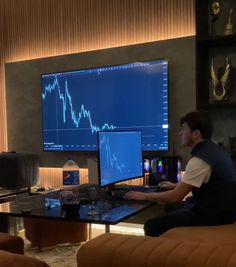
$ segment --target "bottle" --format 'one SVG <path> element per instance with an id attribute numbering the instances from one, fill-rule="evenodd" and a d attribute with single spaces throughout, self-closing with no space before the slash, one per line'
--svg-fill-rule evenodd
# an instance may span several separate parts
<path id="1" fill-rule="evenodd" d="M 64 164 L 62 169 L 63 171 L 63 185 L 78 185 L 80 181 L 79 176 L 79 166 L 72 158 L 68 158 L 68 161 Z"/>

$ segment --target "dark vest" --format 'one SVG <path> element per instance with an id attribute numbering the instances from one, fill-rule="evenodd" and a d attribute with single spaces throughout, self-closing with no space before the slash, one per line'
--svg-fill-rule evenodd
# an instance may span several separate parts
<path id="1" fill-rule="evenodd" d="M 193 195 L 192 199 L 193 203 L 193 211 L 199 214 L 211 216 L 236 216 L 236 175 L 232 160 L 231 159 L 227 152 L 213 142 L 209 140 L 205 140 L 194 147 L 191 153 L 193 157 L 197 157 L 201 159 L 210 165 L 212 169 L 212 172 L 208 183 L 203 185 L 199 188 L 194 188 L 192 191 Z"/>

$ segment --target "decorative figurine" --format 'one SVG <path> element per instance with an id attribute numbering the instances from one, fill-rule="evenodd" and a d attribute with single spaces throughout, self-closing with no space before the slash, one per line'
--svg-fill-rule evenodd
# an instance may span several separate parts
<path id="1" fill-rule="evenodd" d="M 224 35 L 229 35 L 233 34 L 233 29 L 232 18 L 233 8 L 231 8 L 230 10 L 229 19 L 228 17 L 228 22 L 225 27 Z"/>
<path id="2" fill-rule="evenodd" d="M 215 36 L 216 35 L 215 30 L 215 23 L 219 17 L 220 11 L 220 5 L 219 1 L 213 1 L 211 5 L 210 12 L 212 18 L 211 23 L 211 31 L 210 35 L 213 36 Z"/>
<path id="3" fill-rule="evenodd" d="M 231 66 L 230 66 L 228 58 L 225 58 L 225 62 L 224 66 L 218 69 L 218 73 L 216 75 L 213 64 L 213 58 L 212 60 L 210 74 L 211 72 L 211 79 L 213 86 L 213 96 L 215 101 L 227 101 L 229 97 L 230 89 L 232 89 L 233 85 L 233 69 L 235 69 Z"/>

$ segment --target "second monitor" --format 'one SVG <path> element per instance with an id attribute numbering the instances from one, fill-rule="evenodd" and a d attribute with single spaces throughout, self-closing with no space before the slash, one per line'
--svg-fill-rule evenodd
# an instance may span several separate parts
<path id="1" fill-rule="evenodd" d="M 144 176 L 143 175 L 143 170 L 142 147 L 142 135 L 141 131 L 103 131 L 98 133 L 99 160 L 99 186 L 105 186 L 117 183 L 122 181 L 140 177 Z"/>

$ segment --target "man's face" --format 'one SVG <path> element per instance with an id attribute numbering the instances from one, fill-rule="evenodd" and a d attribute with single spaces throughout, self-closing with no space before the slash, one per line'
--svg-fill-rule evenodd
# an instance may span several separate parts
<path id="1" fill-rule="evenodd" d="M 193 133 L 187 123 L 183 123 L 180 130 L 179 134 L 180 134 L 181 141 L 181 145 L 186 146 L 192 146 L 194 142 L 193 135 Z"/>

